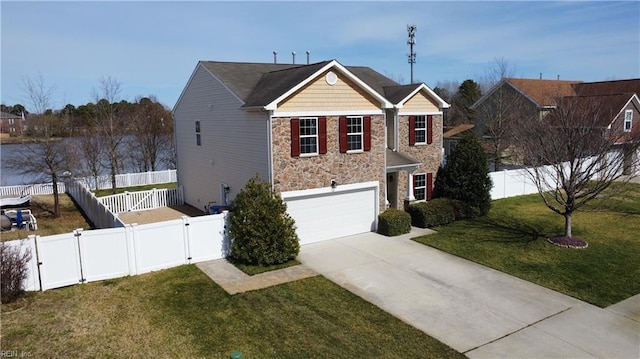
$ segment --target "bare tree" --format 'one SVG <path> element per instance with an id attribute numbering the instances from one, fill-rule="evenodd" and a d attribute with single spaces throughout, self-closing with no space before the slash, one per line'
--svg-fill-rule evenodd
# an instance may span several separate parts
<path id="1" fill-rule="evenodd" d="M 130 113 L 130 123 L 137 129 L 132 134 L 132 140 L 128 143 L 131 149 L 129 152 L 133 157 L 134 166 L 136 166 L 142 171 L 155 171 L 162 160 L 165 154 L 171 152 L 173 140 L 173 129 L 171 113 L 153 98 L 146 98 L 139 98 Z"/>
<path id="2" fill-rule="evenodd" d="M 121 158 L 120 150 L 125 138 L 126 130 L 126 122 L 121 112 L 121 104 L 118 102 L 121 90 L 121 85 L 117 80 L 110 77 L 101 77 L 99 81 L 99 85 L 98 89 L 94 89 L 95 109 L 95 123 L 97 131 L 101 140 L 100 142 L 108 163 L 108 168 L 111 180 L 113 194 L 117 189 L 116 176 L 119 172 L 121 167 Z"/>
<path id="3" fill-rule="evenodd" d="M 522 122 L 516 135 L 524 157 L 533 167 L 527 167 L 528 175 L 535 184 L 542 199 L 549 209 L 565 218 L 565 227 L 564 236 L 551 239 L 555 243 L 584 247 L 587 243 L 572 236 L 572 216 L 574 212 L 595 199 L 608 195 L 612 182 L 623 180 L 624 166 L 629 164 L 630 157 L 638 165 L 638 159 L 633 157 L 640 145 L 640 131 L 637 127 L 631 131 L 624 132 L 620 117 L 613 121 L 619 110 L 607 111 L 606 96 L 592 97 L 571 97 L 558 99 L 556 108 L 541 120 Z"/>
<path id="4" fill-rule="evenodd" d="M 477 102 L 473 106 L 476 129 L 476 133 L 483 137 L 484 142 L 488 144 L 489 150 L 489 159 L 494 171 L 500 170 L 505 161 L 510 159 L 514 154 L 507 151 L 513 149 L 515 132 L 521 122 L 536 122 L 538 114 L 537 108 L 525 99 L 523 95 L 504 82 L 501 82 L 498 86 L 494 87 L 488 96 L 481 102 Z"/>
<path id="5" fill-rule="evenodd" d="M 74 154 L 60 137 L 64 132 L 64 124 L 62 119 L 58 116 L 53 115 L 51 108 L 51 102 L 55 87 L 46 85 L 41 75 L 34 79 L 27 78 L 23 80 L 23 89 L 27 98 L 27 102 L 31 104 L 31 116 L 29 120 L 29 132 L 34 141 L 25 146 L 23 151 L 16 157 L 7 159 L 8 165 L 14 169 L 18 174 L 27 175 L 37 181 L 51 182 L 53 187 L 54 204 L 53 213 L 54 217 L 58 217 L 60 213 L 58 183 L 64 175 L 72 172 L 75 168 L 77 163 Z"/>
<path id="6" fill-rule="evenodd" d="M 487 93 L 491 88 L 497 84 L 502 80 L 506 78 L 514 77 L 516 72 L 515 67 L 510 64 L 506 58 L 502 57 L 495 57 L 492 64 L 485 69 L 485 74 L 479 79 L 479 83 L 483 93 Z"/>

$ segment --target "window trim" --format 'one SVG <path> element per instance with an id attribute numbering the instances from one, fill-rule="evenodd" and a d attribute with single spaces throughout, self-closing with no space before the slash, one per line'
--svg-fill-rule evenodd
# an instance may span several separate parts
<path id="1" fill-rule="evenodd" d="M 427 199 L 427 184 L 428 186 L 427 179 L 427 173 L 415 173 L 417 174 L 413 174 L 413 180 L 414 184 L 413 189 L 413 194 L 417 201 L 426 201 Z M 423 176 L 424 178 L 424 186 L 416 186 L 417 179 L 415 179 L 419 176 Z M 424 197 L 422 198 L 418 198 L 417 193 L 418 188 L 419 189 L 423 189 L 424 191 Z"/>
<path id="2" fill-rule="evenodd" d="M 319 134 L 320 130 L 319 125 L 319 117 L 299 117 L 299 130 L 298 134 L 299 142 L 299 157 L 307 157 L 318 156 L 320 153 L 320 144 L 319 142 L 320 138 Z M 302 130 L 303 120 L 315 120 L 315 135 L 302 135 Z M 303 146 L 302 139 L 305 138 L 315 138 L 315 152 L 304 153 L 302 150 Z"/>
<path id="3" fill-rule="evenodd" d="M 414 130 L 415 132 L 415 144 L 418 145 L 423 145 L 428 144 L 428 120 L 426 115 L 416 115 L 415 118 Z M 424 141 L 418 141 L 418 132 L 424 132 Z M 424 127 L 418 127 L 418 123 L 420 118 L 422 118 L 423 119 Z"/>
<path id="4" fill-rule="evenodd" d="M 633 110 L 625 110 L 625 112 L 623 124 L 623 131 L 626 132 L 631 132 L 633 125 Z M 628 127 L 627 129 L 627 125 L 628 123 Z M 628 117 L 627 115 L 628 113 Z"/>
<path id="5" fill-rule="evenodd" d="M 201 147 L 202 143 L 201 138 L 201 128 L 200 121 L 196 119 L 195 124 L 196 143 L 196 146 Z"/>
<path id="6" fill-rule="evenodd" d="M 365 140 L 365 131 L 364 116 L 346 116 L 347 124 L 346 136 L 347 138 L 347 149 L 346 153 L 360 153 L 364 152 L 365 146 L 364 142 Z M 357 136 L 358 134 L 360 137 L 360 149 L 349 149 L 349 136 Z M 352 119 L 356 119 L 360 121 L 360 126 L 361 132 L 349 132 L 349 120 L 354 120 Z"/>

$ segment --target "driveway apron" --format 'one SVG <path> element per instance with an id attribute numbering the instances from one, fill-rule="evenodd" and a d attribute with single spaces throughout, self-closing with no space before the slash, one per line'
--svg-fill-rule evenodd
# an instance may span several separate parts
<path id="1" fill-rule="evenodd" d="M 592 306 L 576 299 L 415 242 L 408 238 L 426 234 L 424 230 L 413 229 L 411 234 L 395 237 L 387 237 L 371 233 L 335 239 L 302 246 L 298 259 L 306 265 L 339 285 L 457 350 L 472 358 L 519 357 L 538 357 L 579 358 L 602 357 L 637 358 L 640 354 L 640 323 L 624 315 Z"/>

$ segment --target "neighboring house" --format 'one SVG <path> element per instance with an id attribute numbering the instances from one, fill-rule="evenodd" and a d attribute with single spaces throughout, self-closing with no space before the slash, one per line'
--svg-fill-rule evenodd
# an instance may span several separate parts
<path id="1" fill-rule="evenodd" d="M 493 87 L 475 103 L 472 107 L 476 114 L 474 121 L 476 134 L 484 138 L 485 143 L 493 143 L 493 152 L 499 152 L 499 157 L 508 158 L 511 135 L 509 131 L 520 121 L 542 118 L 555 108 L 559 100 L 563 98 L 577 98 L 581 101 L 597 101 L 602 105 L 602 110 L 609 113 L 610 121 L 606 126 L 612 131 L 624 127 L 624 132 L 630 133 L 639 126 L 638 97 L 640 93 L 640 79 L 594 82 L 505 78 Z M 634 162 L 629 158 L 628 163 Z M 497 157 L 494 153 L 489 154 Z"/>
<path id="2" fill-rule="evenodd" d="M 443 161 L 443 165 L 451 154 L 451 153 L 466 132 L 473 130 L 475 124 L 465 123 L 448 129 L 443 133 L 443 154 L 444 156 Z"/>
<path id="3" fill-rule="evenodd" d="M 24 132 L 24 128 L 26 123 L 24 116 L 20 116 L 9 113 L 4 112 L 0 112 L 0 133 L 7 133 L 13 135 L 20 135 Z"/>
<path id="4" fill-rule="evenodd" d="M 388 207 L 402 207 L 406 201 L 430 199 L 433 181 L 441 160 L 442 136 L 442 109 L 450 106 L 424 84 L 401 85 L 367 67 L 344 66 L 334 60 L 307 65 L 202 61 L 198 63 L 174 108 L 176 149 L 179 184 L 184 186 L 185 202 L 199 208 L 229 204 L 250 178 L 256 175 L 269 182 L 287 203 L 289 213 L 296 221 L 301 243 L 305 243 L 375 230 L 377 226 L 377 216 Z"/>

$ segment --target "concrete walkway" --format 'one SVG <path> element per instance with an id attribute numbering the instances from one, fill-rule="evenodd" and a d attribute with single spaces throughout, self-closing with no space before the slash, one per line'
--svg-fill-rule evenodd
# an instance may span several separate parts
<path id="1" fill-rule="evenodd" d="M 371 233 L 336 239 L 302 246 L 298 260 L 329 279 L 471 358 L 640 358 L 640 295 L 606 309 L 602 309 L 548 289 L 409 240 L 429 231 L 414 229 L 410 234 L 391 238 Z"/>
<path id="2" fill-rule="evenodd" d="M 211 278 L 229 294 L 235 294 L 253 290 L 257 290 L 276 285 L 294 281 L 318 275 L 318 273 L 312 270 L 303 264 L 289 267 L 282 269 L 249 276 L 224 259 L 210 261 L 197 263 L 196 266 Z"/>

